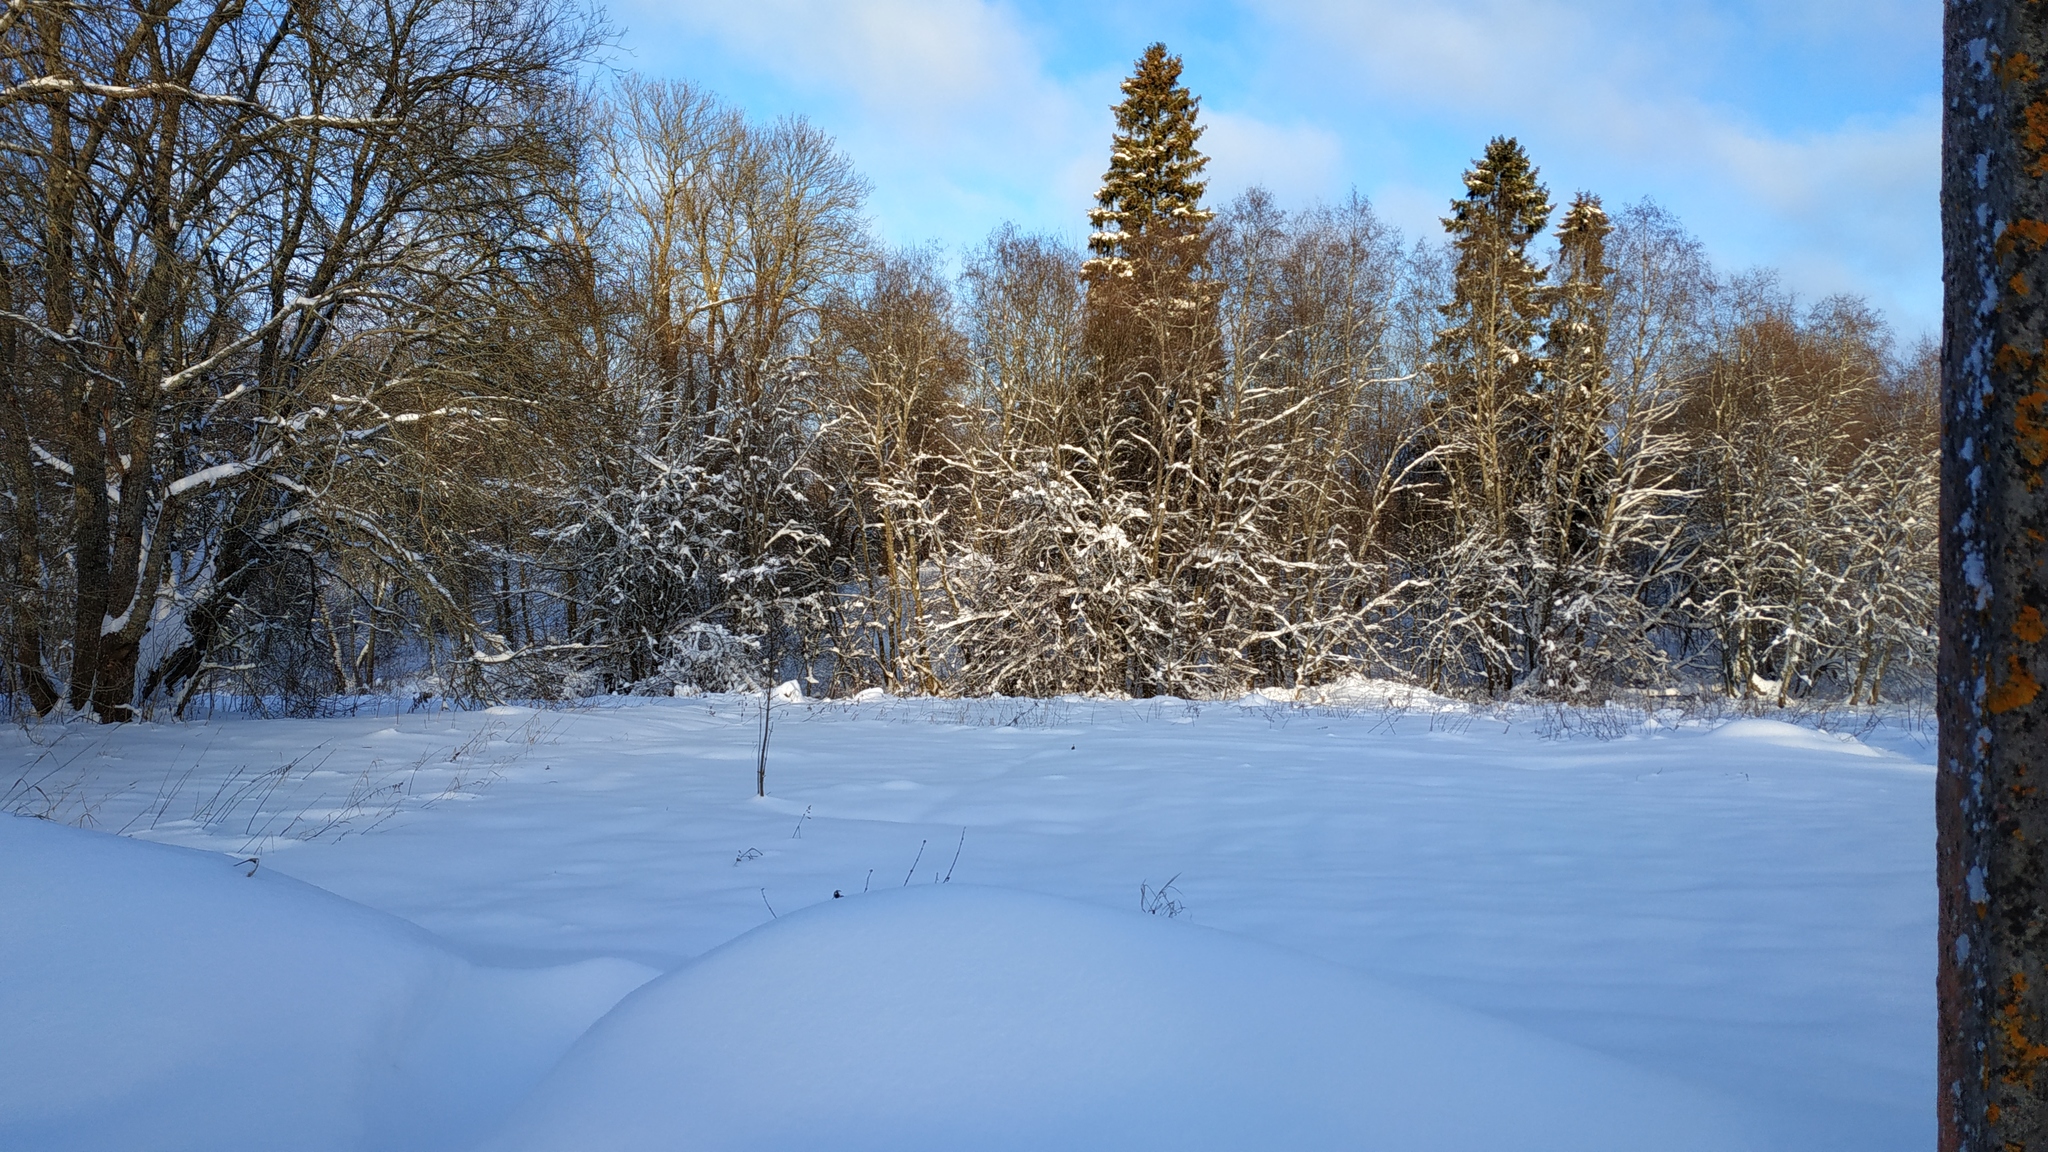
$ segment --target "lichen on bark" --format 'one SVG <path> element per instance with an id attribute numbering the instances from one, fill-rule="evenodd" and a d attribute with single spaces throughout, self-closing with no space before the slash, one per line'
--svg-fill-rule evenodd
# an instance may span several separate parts
<path id="1" fill-rule="evenodd" d="M 2048 697 L 2039 690 L 2048 669 L 2040 614 L 2048 605 L 2048 491 L 2043 482 L 2048 453 L 2042 417 L 2048 409 L 2048 303 L 2037 290 L 2048 279 L 2048 89 L 2035 62 L 2048 52 L 2048 11 L 2024 0 L 1957 0 L 1946 7 L 1942 212 L 1946 309 L 1943 336 L 1941 751 L 1936 791 L 1940 896 L 1940 1147 L 1946 1152 L 2048 1148 L 2048 861 L 2048 803 L 2033 775 L 2048 765 Z"/>

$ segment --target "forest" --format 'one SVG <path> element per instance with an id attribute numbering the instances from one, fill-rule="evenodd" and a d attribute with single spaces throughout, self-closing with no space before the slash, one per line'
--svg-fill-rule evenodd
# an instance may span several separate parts
<path id="1" fill-rule="evenodd" d="M 1552 190 L 1516 139 L 1474 140 L 1470 169 L 1446 174 L 1443 232 L 1405 237 L 1361 198 L 1285 207 L 1257 188 L 1221 204 L 1206 200 L 1199 103 L 1165 45 L 1146 49 L 1117 94 L 1101 189 L 1070 240 L 998 224 L 973 251 L 891 247 L 866 222 L 863 177 L 831 138 L 801 119 L 760 120 L 689 83 L 605 72 L 601 19 L 553 0 L 152 0 L 86 3 L 0 10 L 0 468 L 5 690 L 17 715 L 85 712 L 107 721 L 184 714 L 197 699 L 304 716 L 356 695 L 536 700 L 747 689 L 796 678 L 808 694 L 1217 696 L 1375 675 L 1455 694 L 1585 702 L 1671 688 L 1778 706 L 1800 697 L 1868 703 L 1928 692 L 1934 665 L 1937 351 L 1899 343 L 1874 308 L 1850 295 L 1802 302 L 1767 269 L 1722 270 L 1665 208 Z"/>

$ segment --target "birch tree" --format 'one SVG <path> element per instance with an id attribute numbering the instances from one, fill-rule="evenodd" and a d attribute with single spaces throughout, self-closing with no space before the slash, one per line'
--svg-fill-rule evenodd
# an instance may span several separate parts
<path id="1" fill-rule="evenodd" d="M 828 303 L 817 361 L 827 380 L 825 449 L 841 522 L 841 658 L 872 672 L 889 691 L 938 692 L 952 664 L 940 628 L 961 611 L 958 590 L 946 572 L 953 509 L 964 456 L 962 416 L 958 409 L 967 369 L 966 341 L 953 323 L 951 292 L 929 252 L 881 256 L 850 291 Z"/>
<path id="2" fill-rule="evenodd" d="M 828 137 L 801 120 L 755 125 L 689 84 L 627 79 L 609 99 L 600 147 L 611 204 L 600 257 L 611 270 L 604 284 L 621 351 L 609 368 L 612 402 L 621 410 L 619 450 L 585 458 L 559 536 L 587 578 L 591 637 L 606 648 L 611 685 L 730 687 L 770 675 L 768 649 L 814 622 L 828 560 L 827 510 L 819 505 L 814 453 L 819 411 L 810 353 L 821 303 L 858 265 L 866 246 L 859 214 L 866 187 Z"/>

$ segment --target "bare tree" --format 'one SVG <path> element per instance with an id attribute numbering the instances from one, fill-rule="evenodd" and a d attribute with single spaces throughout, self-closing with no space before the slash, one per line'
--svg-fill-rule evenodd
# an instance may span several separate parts
<path id="1" fill-rule="evenodd" d="M 1831 682 L 1861 694 L 1869 685 L 1869 672 L 1901 654 L 1924 667 L 1931 619 L 1933 458 L 1926 423 L 1913 427 L 1885 413 L 1909 398 L 1891 383 L 1901 374 L 1882 323 L 1859 302 L 1842 298 L 1823 301 L 1802 320 L 1768 282 L 1751 280 L 1730 285 L 1724 326 L 1685 388 L 1680 424 L 1688 439 L 1687 482 L 1701 493 L 1692 510 L 1683 607 L 1707 631 L 1726 691 L 1780 703 Z M 1881 609 L 1892 623 L 1880 641 L 1870 614 Z"/>
<path id="2" fill-rule="evenodd" d="M 826 307 L 824 335 L 814 359 L 826 381 L 829 422 L 824 431 L 827 474 L 837 489 L 834 504 L 842 513 L 843 586 L 841 659 L 870 670 L 892 691 L 938 692 L 950 662 L 938 626 L 961 611 L 956 589 L 947 578 L 949 521 L 964 460 L 965 416 L 957 409 L 969 366 L 966 341 L 953 322 L 951 293 L 932 253 L 915 251 L 880 257 L 854 287 Z"/>
<path id="3" fill-rule="evenodd" d="M 1229 608 L 1217 618 L 1229 631 L 1218 643 L 1235 653 L 1248 679 L 1293 687 L 1392 666 L 1388 629 L 1401 591 L 1388 521 L 1406 446 L 1421 412 L 1413 371 L 1400 359 L 1397 312 L 1408 271 L 1395 234 L 1360 196 L 1286 218 L 1262 191 L 1253 190 L 1222 215 L 1215 262 L 1225 287 L 1222 316 L 1228 362 L 1216 429 L 1219 463 L 1211 537 L 1200 546 L 1229 563 L 1214 563 L 1216 592 Z"/>
<path id="4" fill-rule="evenodd" d="M 619 353 L 608 364 L 610 399 L 624 450 L 583 460 L 582 477 L 567 502 L 560 535 L 581 569 L 593 641 L 605 645 L 615 689 L 641 684 L 729 687 L 778 674 L 763 663 L 761 648 L 815 617 L 825 560 L 827 511 L 812 501 L 817 376 L 807 364 L 822 300 L 857 267 L 866 246 L 859 211 L 866 188 L 828 138 L 800 120 L 754 125 L 689 85 L 627 79 L 608 104 L 601 149 L 611 201 L 607 230 L 592 239 L 609 271 L 604 284 Z"/>
<path id="5" fill-rule="evenodd" d="M 8 269 L 7 344 L 14 356 L 5 444 L 13 477 L 15 574 L 61 629 L 56 637 L 17 617 L 12 653 L 16 679 L 39 710 L 64 702 L 119 720 L 147 699 L 189 694 L 252 603 L 249 594 L 305 548 L 373 557 L 478 651 L 496 651 L 438 565 L 431 521 L 409 526 L 389 515 L 397 500 L 359 501 L 365 486 L 407 487 L 422 442 L 488 418 L 506 389 L 497 302 L 525 271 L 569 126 L 560 95 L 592 40 L 586 26 L 553 6 L 392 0 L 308 8 L 283 4 L 31 5 L 0 34 L 0 135 L 7 143 L 0 211 Z"/>

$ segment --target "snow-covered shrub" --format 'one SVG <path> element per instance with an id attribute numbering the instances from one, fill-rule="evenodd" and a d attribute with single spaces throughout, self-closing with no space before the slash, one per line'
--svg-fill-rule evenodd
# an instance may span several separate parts
<path id="1" fill-rule="evenodd" d="M 758 638 L 737 636 L 718 624 L 696 623 L 664 639 L 655 649 L 664 654 L 654 676 L 633 686 L 636 694 L 673 695 L 679 689 L 707 692 L 725 692 L 758 689 L 764 671 Z"/>

